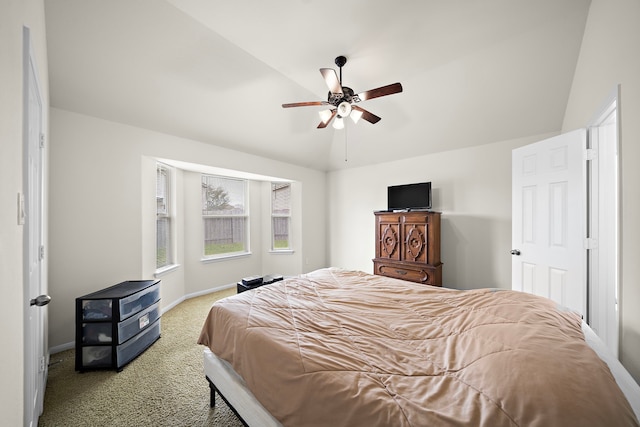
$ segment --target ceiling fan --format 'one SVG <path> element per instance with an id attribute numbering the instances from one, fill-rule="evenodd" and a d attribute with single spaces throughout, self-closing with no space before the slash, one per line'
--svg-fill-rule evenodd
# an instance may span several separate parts
<path id="1" fill-rule="evenodd" d="M 330 68 L 321 68 L 320 71 L 329 89 L 328 97 L 327 101 L 316 101 L 282 104 L 283 108 L 307 106 L 321 106 L 326 105 L 330 108 L 319 112 L 321 120 L 317 128 L 324 128 L 335 118 L 333 127 L 341 130 L 344 126 L 343 118 L 351 117 L 355 124 L 361 118 L 373 124 L 377 123 L 381 118 L 355 104 L 363 101 L 397 93 L 402 92 L 402 86 L 399 82 L 356 94 L 351 88 L 342 85 L 342 68 L 346 63 L 348 59 L 344 56 L 339 56 L 334 60 L 340 71 L 340 75 L 339 79 L 334 69 Z"/>

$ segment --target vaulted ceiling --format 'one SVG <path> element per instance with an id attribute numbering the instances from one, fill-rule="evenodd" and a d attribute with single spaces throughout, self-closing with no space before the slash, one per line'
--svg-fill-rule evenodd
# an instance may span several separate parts
<path id="1" fill-rule="evenodd" d="M 511 139 L 560 131 L 588 12 L 590 0 L 345 0 L 237 0 L 45 0 L 51 106 L 322 170 L 355 167 Z M 362 121 L 342 129 L 317 129 L 321 107 L 281 108 L 281 103 L 326 100 L 328 90 L 318 68 L 337 68 L 333 59 L 342 54 L 349 60 L 343 69 L 343 84 L 358 92 L 401 81 L 404 92 L 363 102 L 360 106 L 383 118 L 375 125 Z"/>

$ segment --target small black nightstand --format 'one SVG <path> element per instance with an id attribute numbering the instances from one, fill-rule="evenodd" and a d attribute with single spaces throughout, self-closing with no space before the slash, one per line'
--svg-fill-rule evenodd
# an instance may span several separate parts
<path id="1" fill-rule="evenodd" d="M 283 280 L 283 275 L 267 275 L 263 276 L 261 280 L 257 280 L 253 279 L 255 276 L 252 277 L 253 280 L 248 281 L 244 279 L 238 282 L 237 283 L 237 293 L 239 293 L 257 288 L 261 286 L 270 284 L 279 281 Z"/>

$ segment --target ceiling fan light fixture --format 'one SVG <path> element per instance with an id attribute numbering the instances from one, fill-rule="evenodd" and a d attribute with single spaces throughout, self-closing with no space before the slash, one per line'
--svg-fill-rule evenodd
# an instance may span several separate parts
<path id="1" fill-rule="evenodd" d="M 336 118 L 333 122 L 333 128 L 339 130 L 344 128 L 344 122 L 342 118 L 340 117 L 336 117 Z"/>
<path id="2" fill-rule="evenodd" d="M 331 118 L 333 114 L 332 115 L 332 110 L 328 109 L 327 109 L 319 112 L 319 115 L 323 123 L 327 124 L 328 122 Z"/>
<path id="3" fill-rule="evenodd" d="M 338 116 L 342 118 L 345 117 L 349 116 L 351 114 L 352 108 L 350 103 L 346 101 L 342 101 L 337 107 L 337 112 Z"/>
<path id="4" fill-rule="evenodd" d="M 363 113 L 362 111 L 356 110 L 355 109 L 351 112 L 350 116 L 354 123 L 357 124 L 361 117 L 362 117 Z"/>

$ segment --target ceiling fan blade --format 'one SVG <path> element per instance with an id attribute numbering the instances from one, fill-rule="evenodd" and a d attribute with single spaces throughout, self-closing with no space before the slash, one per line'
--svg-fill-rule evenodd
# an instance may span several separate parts
<path id="1" fill-rule="evenodd" d="M 334 69 L 328 68 L 321 68 L 320 71 L 331 93 L 336 94 L 343 94 L 343 90 L 337 75 Z"/>
<path id="2" fill-rule="evenodd" d="M 361 118 L 373 124 L 374 124 L 381 120 L 381 118 L 370 112 L 358 106 L 354 105 L 352 105 L 352 109 L 358 111 L 362 112 L 362 116 Z"/>
<path id="3" fill-rule="evenodd" d="M 322 120 L 317 127 L 319 129 L 325 128 L 337 114 L 337 110 L 335 109 L 331 111 L 331 114 L 329 118 L 325 120 Z"/>
<path id="4" fill-rule="evenodd" d="M 402 92 L 402 85 L 399 83 L 396 83 L 366 91 L 358 94 L 357 96 L 361 101 L 365 101 L 371 99 Z"/>
<path id="5" fill-rule="evenodd" d="M 313 101 L 309 102 L 304 102 L 292 103 L 282 104 L 283 109 L 284 108 L 296 107 L 307 106 L 315 106 L 328 105 L 330 104 L 326 101 Z"/>

